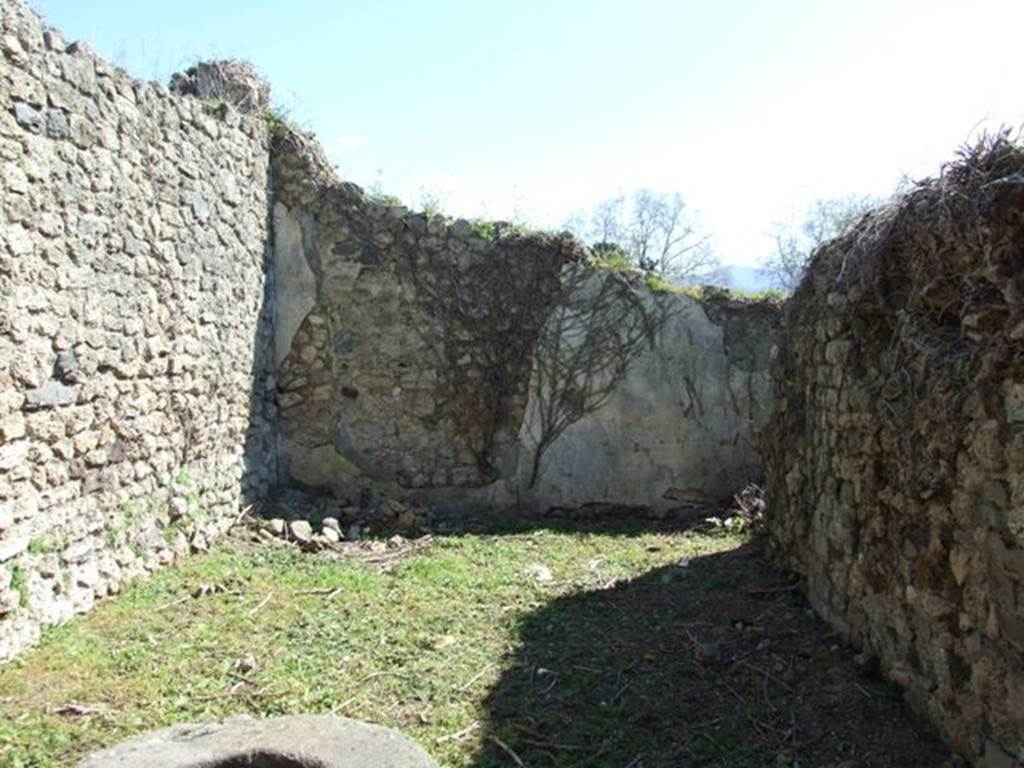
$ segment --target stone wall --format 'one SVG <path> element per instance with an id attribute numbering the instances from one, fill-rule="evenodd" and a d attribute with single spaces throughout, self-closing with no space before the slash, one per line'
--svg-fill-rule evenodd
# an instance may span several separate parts
<path id="1" fill-rule="evenodd" d="M 597 503 L 667 509 L 729 493 L 759 466 L 754 436 L 768 414 L 768 359 L 780 314 L 771 303 L 743 303 L 710 293 L 702 298 L 650 290 L 639 275 L 590 268 L 585 250 L 569 236 L 522 232 L 511 225 L 473 222 L 411 212 L 394 202 L 366 196 L 358 187 L 337 181 L 317 144 L 304 135 L 284 128 L 275 136 L 273 155 L 276 292 L 275 358 L 278 363 L 282 469 L 286 479 L 354 501 L 368 488 L 443 505 L 526 503 L 544 509 Z"/>
<path id="2" fill-rule="evenodd" d="M 786 309 L 787 336 L 775 368 L 777 411 L 762 443 L 768 474 L 771 540 L 778 555 L 805 578 L 807 593 L 816 610 L 861 650 L 864 662 L 878 661 L 884 675 L 904 686 L 910 701 L 932 718 L 959 749 L 983 766 L 1009 767 L 1024 759 L 1024 183 L 1024 151 L 1002 137 L 986 140 L 945 169 L 942 179 L 922 184 L 897 203 L 869 215 L 851 234 L 820 249 Z"/>
<path id="3" fill-rule="evenodd" d="M 20 0 L 2 5 L 0 92 L 0 525 L 0 660 L 35 641 L 41 629 L 85 610 L 126 581 L 214 540 L 236 518 L 242 505 L 293 485 L 329 492 L 338 504 L 386 495 L 439 508 L 627 506 L 664 512 L 722 497 L 757 471 L 756 435 L 769 413 L 767 361 L 780 321 L 777 307 L 712 293 L 695 296 L 652 292 L 639 274 L 594 269 L 587 251 L 570 236 L 418 213 L 337 180 L 316 141 L 268 117 L 268 88 L 241 62 L 204 63 L 172 79 L 170 89 L 137 81 L 46 27 Z"/>
<path id="4" fill-rule="evenodd" d="M 624 360 L 614 354 L 609 370 L 624 362 L 624 370 L 610 382 L 606 396 L 578 415 L 544 453 L 536 483 L 531 485 L 531 465 L 549 398 L 534 385 L 519 440 L 523 459 L 509 487 L 544 507 L 574 508 L 600 504 L 645 508 L 656 513 L 700 510 L 729 496 L 746 483 L 760 478 L 762 472 L 757 440 L 772 410 L 768 362 L 782 323 L 779 308 L 775 303 L 742 300 L 707 289 L 699 295 L 653 292 L 640 280 L 612 272 L 599 272 L 590 279 L 599 285 L 627 280 L 628 300 L 621 289 L 614 294 L 611 313 L 600 310 L 600 303 L 584 302 L 586 324 L 592 331 L 608 325 L 620 328 L 629 320 L 622 317 L 622 304 L 640 303 L 651 334 Z M 549 356 L 550 346 L 540 346 L 534 358 L 535 374 Z M 570 387 L 562 407 L 571 411 L 574 388 Z M 565 312 L 564 305 L 551 312 L 552 323 Z M 580 304 L 569 300 L 571 311 Z"/>
<path id="5" fill-rule="evenodd" d="M 268 139 L 263 116 L 245 116 L 226 103 L 175 95 L 160 86 L 135 81 L 78 45 L 67 45 L 18 0 L 3 2 L 0 74 L 0 606 L 0 660 L 35 640 L 41 628 L 88 609 L 95 599 L 116 591 L 125 578 L 150 570 L 218 534 L 238 512 L 241 495 L 262 496 L 274 481 L 272 412 L 266 410 L 263 379 L 271 348 L 269 313 L 264 304 L 268 206 Z"/>

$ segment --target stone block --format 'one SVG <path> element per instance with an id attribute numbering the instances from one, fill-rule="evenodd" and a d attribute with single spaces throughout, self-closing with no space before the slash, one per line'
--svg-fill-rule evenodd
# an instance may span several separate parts
<path id="1" fill-rule="evenodd" d="M 437 768 L 437 764 L 417 745 L 393 731 L 377 726 L 334 716 L 301 715 L 258 720 L 243 716 L 202 724 L 180 725 L 147 734 L 85 758 L 78 768 L 106 768 L 113 766 L 159 768 L 197 768 L 201 766 L 281 764 L 301 768 L 316 766 L 320 768 Z"/>

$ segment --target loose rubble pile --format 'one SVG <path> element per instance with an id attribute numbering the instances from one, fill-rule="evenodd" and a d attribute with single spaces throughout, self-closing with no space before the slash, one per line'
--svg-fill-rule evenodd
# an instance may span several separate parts
<path id="1" fill-rule="evenodd" d="M 296 491 L 282 492 L 274 501 L 259 505 L 246 520 L 249 530 L 257 540 L 277 540 L 289 542 L 307 551 L 315 552 L 327 550 L 344 551 L 344 545 L 362 542 L 363 548 L 370 552 L 404 547 L 409 538 L 428 536 L 438 525 L 430 508 L 420 504 L 402 502 L 367 490 L 361 504 L 344 504 L 329 496 L 314 496 Z"/>

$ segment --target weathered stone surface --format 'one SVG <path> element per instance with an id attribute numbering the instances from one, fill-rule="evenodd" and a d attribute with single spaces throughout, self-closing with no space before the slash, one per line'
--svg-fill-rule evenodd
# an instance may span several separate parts
<path id="1" fill-rule="evenodd" d="M 76 387 L 66 385 L 54 380 L 49 380 L 43 386 L 25 392 L 25 409 L 40 409 L 72 405 L 77 401 L 78 391 Z"/>
<path id="2" fill-rule="evenodd" d="M 263 306 L 267 260 L 268 142 L 266 121 L 135 81 L 79 45 L 65 47 L 21 0 L 4 0 L 0 23 L 4 43 L 0 80 L 0 534 L 0 558 L 8 572 L 17 569 L 24 599 L 1 598 L 0 661 L 37 639 L 40 628 L 84 611 L 126 579 L 141 575 L 210 540 L 235 518 L 242 496 L 261 497 L 275 480 L 273 410 L 264 381 L 273 363 L 270 309 Z"/>
<path id="3" fill-rule="evenodd" d="M 757 474 L 760 461 L 756 439 L 770 414 L 771 393 L 767 368 L 779 320 L 775 306 L 732 301 L 723 295 L 708 294 L 701 300 L 682 295 L 642 292 L 639 299 L 647 304 L 649 318 L 661 318 L 650 344 L 644 344 L 598 406 L 571 424 L 541 457 L 536 484 L 531 489 L 530 474 L 550 396 L 532 388 L 520 437 L 521 454 L 516 481 L 519 498 L 537 498 L 544 507 L 579 507 L 593 502 L 665 510 L 691 503 L 721 499 L 735 490 L 737 479 Z M 615 279 L 615 275 L 597 273 L 593 281 Z"/>
<path id="4" fill-rule="evenodd" d="M 24 535 L 19 536 L 11 535 L 5 535 L 0 542 L 0 564 L 9 561 L 25 552 L 28 548 L 30 541 L 29 537 Z"/>
<path id="5" fill-rule="evenodd" d="M 713 293 L 700 298 L 651 292 L 640 275 L 590 269 L 583 248 L 569 236 L 521 232 L 499 223 L 485 227 L 418 214 L 373 200 L 356 187 L 338 181 L 319 147 L 303 134 L 283 130 L 274 143 L 277 350 L 282 469 L 292 481 L 354 500 L 362 487 L 378 487 L 393 498 L 424 498 L 442 506 L 521 503 L 544 509 L 598 502 L 661 509 L 730 494 L 738 479 L 758 470 L 756 436 L 771 409 L 767 365 L 779 321 L 778 309 L 767 303 L 742 303 Z M 598 353 L 578 355 L 579 340 Z"/>
<path id="6" fill-rule="evenodd" d="M 16 102 L 13 106 L 14 116 L 18 123 L 25 129 L 33 133 L 39 133 L 43 131 L 45 125 L 45 121 L 41 113 L 27 104 L 20 102 Z"/>
<path id="7" fill-rule="evenodd" d="M 906 690 L 909 700 L 936 722 L 958 749 L 981 765 L 1015 766 L 1024 760 L 1024 692 L 1024 664 L 1024 462 L 1020 400 L 1024 379 L 1019 330 L 1024 320 L 1024 187 L 1014 181 L 1024 172 L 1024 151 L 1003 141 L 945 169 L 944 179 L 919 186 L 898 204 L 874 213 L 851 234 L 821 248 L 786 310 L 786 336 L 774 370 L 778 410 L 761 440 L 769 484 L 769 530 L 775 553 L 806 579 L 806 590 L 814 608 Z"/>
<path id="8" fill-rule="evenodd" d="M 273 210 L 275 275 L 275 314 L 274 323 L 275 345 L 275 365 L 281 365 L 290 350 L 295 334 L 302 322 L 313 308 L 316 302 L 316 281 L 303 250 L 301 225 L 284 205 L 276 203 Z"/>
<path id="9" fill-rule="evenodd" d="M 301 544 L 309 543 L 312 539 L 313 535 L 313 529 L 309 522 L 302 520 L 294 520 L 288 523 L 288 531 L 291 538 Z"/>
<path id="10" fill-rule="evenodd" d="M 174 92 L 195 96 L 203 100 L 226 103 L 243 113 L 262 116 L 270 107 L 270 90 L 268 84 L 259 76 L 248 62 L 233 60 L 198 62 L 186 72 L 177 74 L 172 77 L 170 88 Z M 204 126 L 204 130 L 211 131 L 209 127 Z"/>
<path id="11" fill-rule="evenodd" d="M 213 723 L 175 726 L 148 734 L 90 756 L 79 764 L 79 768 L 224 768 L 247 765 L 256 768 L 428 768 L 436 768 L 436 763 L 417 745 L 395 732 L 381 727 L 335 716 L 292 716 L 263 720 L 239 717 Z"/>

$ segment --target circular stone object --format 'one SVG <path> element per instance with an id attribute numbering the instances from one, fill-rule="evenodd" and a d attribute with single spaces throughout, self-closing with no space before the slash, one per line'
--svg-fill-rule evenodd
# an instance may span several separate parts
<path id="1" fill-rule="evenodd" d="M 341 717 L 301 715 L 259 720 L 244 715 L 212 723 L 180 725 L 152 732 L 92 755 L 79 764 L 79 768 L 437 768 L 437 764 L 417 745 L 394 731 Z"/>

